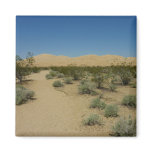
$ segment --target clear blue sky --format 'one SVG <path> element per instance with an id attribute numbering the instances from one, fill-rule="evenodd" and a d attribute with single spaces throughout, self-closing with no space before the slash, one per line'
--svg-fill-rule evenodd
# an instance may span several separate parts
<path id="1" fill-rule="evenodd" d="M 43 54 L 63 55 L 73 57 L 85 55 L 90 54 L 103 55 L 110 54 L 114 55 L 118 55 L 126 57 L 136 56 L 136 16 L 16 16 L 16 50 L 17 54 L 24 58 L 28 52 L 33 52 L 34 55 Z"/>

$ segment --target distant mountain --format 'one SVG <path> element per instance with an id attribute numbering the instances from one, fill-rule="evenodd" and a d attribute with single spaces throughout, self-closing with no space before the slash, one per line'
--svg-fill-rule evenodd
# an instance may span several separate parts
<path id="1" fill-rule="evenodd" d="M 102 66 L 119 65 L 123 65 L 121 64 L 130 65 L 136 65 L 136 57 L 128 57 L 126 58 L 121 56 L 113 55 L 106 55 L 102 56 L 92 55 L 88 55 L 77 57 L 58 56 L 47 54 L 39 54 L 41 55 L 34 56 L 35 62 L 35 66 L 45 67 L 50 66 L 65 66 L 69 65 L 82 66 Z"/>

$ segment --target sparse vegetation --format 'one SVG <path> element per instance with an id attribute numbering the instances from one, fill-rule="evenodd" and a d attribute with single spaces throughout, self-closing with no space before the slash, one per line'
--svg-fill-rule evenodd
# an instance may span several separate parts
<path id="1" fill-rule="evenodd" d="M 59 78 L 63 78 L 64 76 L 64 74 L 62 73 L 58 73 L 57 76 Z"/>
<path id="2" fill-rule="evenodd" d="M 131 80 L 132 76 L 131 72 L 129 71 L 131 70 L 129 70 L 124 67 L 122 67 L 118 73 L 118 75 L 119 75 L 123 85 L 128 85 Z"/>
<path id="3" fill-rule="evenodd" d="M 107 105 L 98 98 L 95 99 L 93 99 L 91 103 L 90 108 L 97 108 L 101 110 L 103 110 L 106 106 Z"/>
<path id="4" fill-rule="evenodd" d="M 93 82 L 89 81 L 88 81 L 83 84 L 80 83 L 79 87 L 78 90 L 79 88 L 79 93 L 82 94 L 88 94 L 95 95 L 96 94 L 95 89 L 95 84 Z"/>
<path id="5" fill-rule="evenodd" d="M 60 73 L 57 71 L 50 70 L 49 74 L 46 75 L 46 79 L 53 79 L 55 77 L 59 78 L 63 78 L 64 76 L 64 74 L 62 73 Z"/>
<path id="6" fill-rule="evenodd" d="M 102 88 L 105 76 L 104 78 L 104 76 L 100 74 L 100 76 L 98 73 L 96 76 L 95 74 L 92 80 L 97 84 L 97 87 L 98 89 Z"/>
<path id="7" fill-rule="evenodd" d="M 51 70 L 49 73 L 52 77 L 56 77 L 59 73 L 60 72 L 56 71 Z"/>
<path id="8" fill-rule="evenodd" d="M 34 61 L 33 54 L 29 52 L 27 56 L 26 60 L 22 59 L 21 57 L 17 55 L 16 58 L 16 77 L 19 81 L 21 83 L 25 77 L 26 76 L 32 73 L 32 70 L 31 66 L 33 65 Z"/>
<path id="9" fill-rule="evenodd" d="M 89 80 L 85 78 L 81 80 L 80 83 L 82 85 L 89 81 Z"/>
<path id="10" fill-rule="evenodd" d="M 30 99 L 34 96 L 34 92 L 28 89 L 27 89 L 21 85 L 17 85 L 16 88 L 16 105 L 20 105 L 26 102 L 28 102 L 26 101 Z"/>
<path id="11" fill-rule="evenodd" d="M 53 79 L 53 76 L 49 74 L 48 73 L 45 77 L 47 78 L 45 79 Z"/>
<path id="12" fill-rule="evenodd" d="M 87 125 L 92 126 L 97 124 L 98 125 L 103 125 L 103 121 L 100 119 L 99 115 L 95 114 L 91 114 L 88 118 L 83 121 L 84 125 Z"/>
<path id="13" fill-rule="evenodd" d="M 72 77 L 66 77 L 65 79 L 64 77 L 64 82 L 67 84 L 72 84 Z"/>
<path id="14" fill-rule="evenodd" d="M 136 83 L 135 83 L 131 85 L 133 87 L 131 88 L 136 88 Z"/>
<path id="15" fill-rule="evenodd" d="M 117 105 L 107 105 L 105 109 L 105 111 L 104 116 L 107 117 L 117 117 L 118 115 L 118 109 Z"/>
<path id="16" fill-rule="evenodd" d="M 103 93 L 100 93 L 99 95 L 99 99 L 103 98 Z"/>
<path id="17" fill-rule="evenodd" d="M 125 96 L 122 101 L 122 105 L 129 106 L 130 107 L 134 107 L 135 109 L 136 105 L 136 96 L 134 95 L 127 95 L 129 96 Z"/>
<path id="18" fill-rule="evenodd" d="M 55 81 L 53 84 L 54 87 L 62 87 L 63 85 L 64 84 L 60 81 Z"/>
<path id="19" fill-rule="evenodd" d="M 115 79 L 117 75 L 118 76 L 122 75 L 122 78 L 127 76 L 128 74 L 130 79 L 133 75 L 134 78 L 136 74 L 136 66 L 123 66 L 125 65 L 119 66 L 110 66 L 106 67 L 96 66 L 89 67 L 91 66 L 83 66 L 79 67 L 77 66 L 73 66 L 69 65 L 71 66 L 63 66 L 51 67 L 51 70 L 56 71 L 57 71 L 64 74 L 65 76 L 69 76 L 73 77 L 74 73 L 79 74 L 80 78 L 84 77 L 84 74 L 85 76 L 87 72 L 87 75 L 91 76 L 92 75 L 96 76 L 100 76 L 100 74 L 105 75 L 105 74 L 109 74 L 113 76 L 114 76 Z M 127 74 L 124 76 L 123 76 L 126 72 Z"/>
<path id="20" fill-rule="evenodd" d="M 46 79 L 51 79 L 55 78 L 55 80 L 48 81 L 48 83 L 53 82 L 52 86 L 62 93 L 63 93 L 67 96 L 70 94 L 75 97 L 75 101 L 82 99 L 82 105 L 89 99 L 93 97 L 87 95 L 83 97 L 83 94 L 96 95 L 94 99 L 90 103 L 88 111 L 93 111 L 101 114 L 92 114 L 87 117 L 83 120 L 83 124 L 88 126 L 98 125 L 102 125 L 104 124 L 101 116 L 103 115 L 107 118 L 103 118 L 107 121 L 107 125 L 108 124 L 113 122 L 108 117 L 118 117 L 118 108 L 117 103 L 118 105 L 120 100 L 116 101 L 114 96 L 118 94 L 118 99 L 120 96 L 120 91 L 122 87 L 125 94 L 128 88 L 134 91 L 136 90 L 129 88 L 137 84 L 132 83 L 136 81 L 133 77 L 135 77 L 136 67 L 126 66 L 115 66 L 101 67 L 97 66 L 95 67 L 79 66 L 81 67 L 75 66 L 57 67 L 38 68 L 28 67 L 27 72 L 29 73 L 33 72 L 37 72 L 41 70 L 49 70 L 49 72 L 46 76 Z M 110 125 L 114 125 L 111 131 L 108 127 L 107 134 L 111 133 L 111 135 L 116 136 L 136 136 L 136 122 L 131 119 L 125 120 L 127 119 L 121 119 L 115 124 Z M 26 102 L 33 97 L 34 93 L 30 90 L 21 87 L 23 86 L 18 86 L 18 89 L 16 89 L 16 105 L 22 104 Z M 136 97 L 131 96 L 127 96 L 123 98 L 123 99 L 121 104 L 130 107 L 136 107 Z M 129 112 L 134 116 L 134 112 L 135 108 L 133 109 L 127 108 Z M 119 115 L 121 114 L 123 107 L 124 106 L 120 106 L 120 110 Z M 74 84 L 67 87 L 63 87 L 63 86 L 67 84 Z M 53 94 L 53 90 L 52 89 L 52 93 L 49 97 L 50 99 Z M 105 104 L 109 102 L 115 104 Z M 84 112 L 81 116 L 86 115 Z M 113 93 L 109 91 L 116 91 Z M 123 85 L 129 85 L 127 86 L 120 86 Z M 57 79 L 61 77 L 63 79 Z M 77 79 L 79 81 L 73 81 Z M 114 119 L 119 119 L 117 118 L 111 118 Z M 116 90 L 118 86 L 118 91 Z M 81 94 L 82 95 L 78 95 L 78 93 Z M 78 103 L 79 106 L 81 103 Z M 94 126 L 97 127 L 99 130 L 98 126 Z M 48 71 L 44 71 L 44 73 L 46 72 Z M 61 87 L 60 89 L 57 87 Z M 68 96 L 66 99 L 68 100 Z M 132 78 L 133 73 L 134 75 Z M 77 97 L 76 95 L 77 92 Z M 83 127 L 86 128 L 88 127 Z"/>
<path id="21" fill-rule="evenodd" d="M 136 136 L 136 120 L 132 120 L 131 116 L 127 121 L 125 118 L 119 118 L 121 119 L 117 122 L 116 123 L 113 127 L 112 132 L 112 134 L 110 135 L 115 136 Z"/>
<path id="22" fill-rule="evenodd" d="M 116 86 L 112 83 L 110 83 L 109 86 L 109 88 L 111 91 L 115 91 L 116 90 Z"/>
<path id="23" fill-rule="evenodd" d="M 80 71 L 73 71 L 75 72 L 71 75 L 73 76 L 73 80 L 80 80 L 81 78 L 81 73 L 78 72 Z"/>

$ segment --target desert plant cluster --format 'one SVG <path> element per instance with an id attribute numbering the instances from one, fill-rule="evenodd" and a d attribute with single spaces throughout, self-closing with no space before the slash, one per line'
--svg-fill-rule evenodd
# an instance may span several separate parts
<path id="1" fill-rule="evenodd" d="M 116 122 L 117 123 L 113 126 L 112 133 L 111 135 L 116 136 L 136 136 L 136 119 L 132 120 L 132 117 L 131 119 L 130 115 L 128 119 L 124 118 L 120 118 L 120 120 Z"/>
<path id="2" fill-rule="evenodd" d="M 103 111 L 104 115 L 102 117 L 98 114 L 91 113 L 89 116 L 82 120 L 82 123 L 86 126 L 100 125 L 104 125 L 105 123 L 102 118 L 104 117 L 108 119 L 110 117 L 115 118 L 113 119 L 120 117 L 120 120 L 119 120 L 114 124 L 112 129 L 110 135 L 115 136 L 135 136 L 136 134 L 136 120 L 130 117 L 128 118 L 130 119 L 122 118 L 119 114 L 119 110 L 120 106 L 125 106 L 128 108 L 136 108 L 136 97 L 137 96 L 128 94 L 127 96 L 124 96 L 121 102 L 121 105 L 113 104 L 109 104 L 104 101 L 103 97 L 102 90 L 107 90 L 113 92 L 117 92 L 117 86 L 120 85 L 134 87 L 136 83 L 134 82 L 136 77 L 136 67 L 130 66 L 119 66 L 99 67 L 83 67 L 69 66 L 65 67 L 51 67 L 51 69 L 49 75 L 51 75 L 51 78 L 63 78 L 63 80 L 59 80 L 54 82 L 53 85 L 55 87 L 61 87 L 65 84 L 71 84 L 75 81 L 79 81 L 78 90 L 78 94 L 83 95 L 87 94 L 93 96 L 99 96 L 90 101 L 90 106 L 89 108 L 97 109 L 98 110 Z M 57 76 L 58 74 L 63 75 L 63 77 L 59 77 Z M 57 85 L 54 84 L 57 83 Z"/>
<path id="3" fill-rule="evenodd" d="M 25 103 L 34 96 L 34 92 L 26 88 L 21 85 L 17 85 L 16 88 L 16 105 L 20 105 L 24 103 Z"/>

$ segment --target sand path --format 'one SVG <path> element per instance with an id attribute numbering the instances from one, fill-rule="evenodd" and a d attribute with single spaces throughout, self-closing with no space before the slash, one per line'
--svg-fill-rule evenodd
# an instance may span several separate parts
<path id="1" fill-rule="evenodd" d="M 30 81 L 26 84 L 24 84 L 25 87 L 30 89 L 34 91 L 36 100 L 31 101 L 26 104 L 21 105 L 16 107 L 16 134 L 19 135 L 72 135 L 76 135 L 80 134 L 80 126 L 82 119 L 81 117 L 84 115 L 86 107 L 86 102 L 81 101 L 86 99 L 82 97 L 81 98 L 77 99 L 73 96 L 68 95 L 61 90 L 61 91 L 54 89 L 53 85 L 52 84 L 54 80 L 47 80 L 46 81 L 45 76 L 48 72 L 49 71 L 40 71 L 42 72 L 36 74 L 32 74 L 32 75 L 28 77 L 34 81 Z"/>

